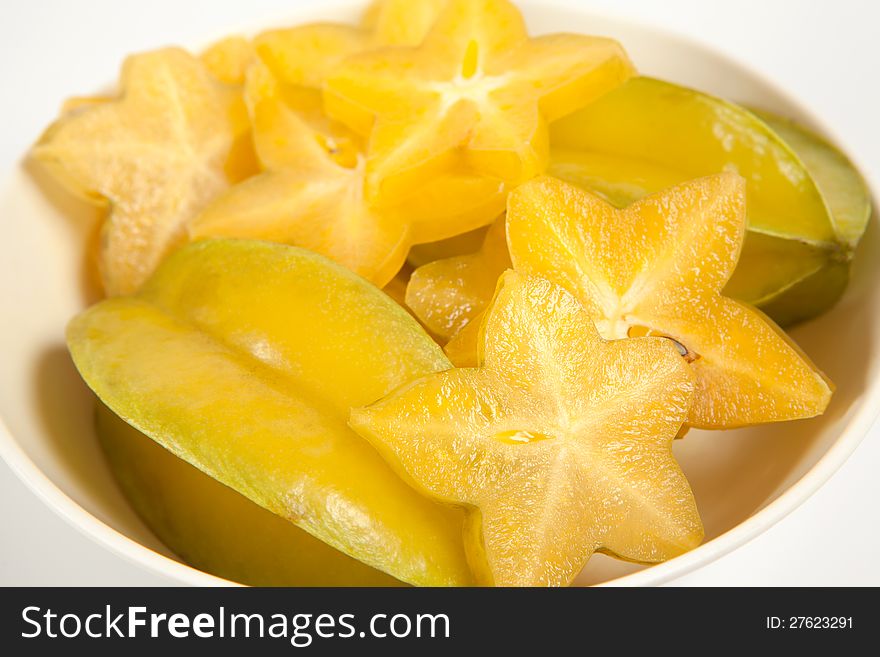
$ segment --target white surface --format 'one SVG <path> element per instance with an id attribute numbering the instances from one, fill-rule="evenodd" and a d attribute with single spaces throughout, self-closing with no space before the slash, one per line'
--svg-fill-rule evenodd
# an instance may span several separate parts
<path id="1" fill-rule="evenodd" d="M 769 0 L 719 4 L 679 0 L 666 2 L 595 0 L 583 5 L 672 29 L 710 43 L 766 74 L 827 122 L 875 180 L 880 174 L 880 134 L 870 113 L 877 107 L 878 89 L 872 81 L 872 40 L 879 13 L 872 2 L 850 0 L 822 3 Z M 208 37 L 282 13 L 296 0 L 251 0 L 247 3 L 154 0 L 150 3 L 90 0 L 82 3 L 32 2 L 5 9 L 0 31 L 0 79 L 5 90 L 14 89 L 21 70 L 34 71 L 30 84 L 43 84 L 58 98 L 89 91 L 112 77 L 126 52 L 158 46 L 154 35 L 163 33 L 166 44 L 187 39 L 195 29 Z M 880 550 L 880 536 L 873 501 L 880 497 L 880 481 L 873 473 L 880 454 L 880 433 L 876 428 L 839 473 L 797 511 L 748 545 L 676 582 L 684 584 L 880 584 L 880 566 L 871 560 Z M 125 562 L 80 535 L 52 513 L 0 463 L 0 584 L 164 584 L 163 580 Z M 79 20 L 101 22 L 106 36 L 100 43 L 82 43 L 70 17 L 73 7 L 88 14 Z M 0 151 L 23 152 L 34 136 L 0 129 Z M 3 113 L 8 125 L 17 125 L 16 117 L 34 108 L 17 105 L 11 92 Z M 76 67 L 65 66 L 65 53 L 76 51 Z M 32 59 L 36 43 L 48 56 Z M 47 107 L 43 123 L 49 122 L 54 107 Z"/>

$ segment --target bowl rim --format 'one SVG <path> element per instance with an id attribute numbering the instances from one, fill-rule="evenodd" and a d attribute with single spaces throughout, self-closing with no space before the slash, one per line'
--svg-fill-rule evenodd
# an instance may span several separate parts
<path id="1" fill-rule="evenodd" d="M 866 384 L 858 409 L 842 429 L 836 440 L 810 469 L 772 501 L 735 526 L 682 555 L 640 571 L 602 582 L 596 586 L 645 586 L 662 585 L 717 560 L 760 535 L 798 508 L 836 473 L 868 434 L 880 413 L 880 380 L 872 379 Z M 237 587 L 243 584 L 207 573 L 156 551 L 115 529 L 79 504 L 48 477 L 17 441 L 4 420 L 0 416 L 0 455 L 21 482 L 71 527 L 124 560 L 167 580 L 172 585 Z M 778 83 L 729 54 L 691 34 L 663 27 L 607 9 L 599 11 L 579 6 L 578 0 L 524 0 L 521 4 L 574 11 L 603 18 L 675 41 L 690 49 L 707 52 L 726 65 L 736 69 L 770 89 L 799 113 L 806 121 L 836 144 L 841 143 L 836 132 Z M 874 172 L 864 167 L 858 156 L 847 153 L 862 175 L 873 199 L 880 199 L 880 185 Z M 312 4 L 315 11 L 326 12 L 365 6 L 364 0 L 332 0 Z M 249 27 L 262 30 L 268 21 L 264 20 Z M 245 34 L 251 31 L 240 27 L 236 30 Z"/>

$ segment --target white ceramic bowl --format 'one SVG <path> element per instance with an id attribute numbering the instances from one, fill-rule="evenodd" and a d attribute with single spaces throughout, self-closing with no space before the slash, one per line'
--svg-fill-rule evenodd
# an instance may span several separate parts
<path id="1" fill-rule="evenodd" d="M 208 585 L 230 583 L 186 566 L 164 547 L 132 512 L 114 484 L 92 433 L 92 399 L 67 356 L 63 338 L 66 321 L 95 298 L 84 275 L 84 249 L 97 218 L 59 193 L 24 165 L 5 183 L 0 200 L 0 295 L 6 309 L 16 309 L 14 320 L 0 323 L 0 453 L 29 487 L 67 521 L 110 550 L 177 583 Z M 662 565 L 644 568 L 596 555 L 579 578 L 577 583 L 656 584 L 675 578 L 721 556 L 767 529 L 805 500 L 841 465 L 870 427 L 880 403 L 879 321 L 880 288 L 875 282 L 880 261 L 874 220 L 860 250 L 851 285 L 844 300 L 830 313 L 793 331 L 794 337 L 839 386 L 827 414 L 819 419 L 725 432 L 693 432 L 674 449 L 691 482 L 705 522 L 707 540 L 700 548 Z M 828 135 L 822 124 L 758 75 L 696 43 L 640 25 L 591 15 L 574 8 L 574 1 L 557 5 L 522 3 L 532 32 L 575 31 L 614 36 L 626 46 L 641 72 L 698 88 L 744 103 L 787 114 Z M 349 20 L 356 16 L 359 4 L 311 4 L 271 22 L 279 26 L 320 19 Z M 231 25 L 230 33 L 243 27 Z"/>

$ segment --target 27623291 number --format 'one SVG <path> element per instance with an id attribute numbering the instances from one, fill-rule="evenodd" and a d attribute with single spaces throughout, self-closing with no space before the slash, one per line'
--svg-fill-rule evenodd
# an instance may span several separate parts
<path id="1" fill-rule="evenodd" d="M 853 629 L 853 617 L 839 616 L 791 616 L 786 618 L 775 616 L 768 616 L 766 619 L 766 629 Z"/>

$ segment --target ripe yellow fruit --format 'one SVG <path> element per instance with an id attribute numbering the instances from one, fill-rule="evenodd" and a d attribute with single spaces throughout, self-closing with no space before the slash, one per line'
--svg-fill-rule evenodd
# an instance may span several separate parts
<path id="1" fill-rule="evenodd" d="M 607 342 L 601 339 L 585 311 L 572 295 L 547 280 L 508 272 L 486 317 L 480 337 L 479 368 L 449 370 L 420 378 L 373 405 L 352 411 L 350 424 L 380 450 L 390 464 L 420 490 L 444 502 L 462 505 L 469 511 L 468 555 L 482 582 L 501 586 L 568 585 L 599 548 L 630 560 L 654 562 L 670 558 L 698 545 L 704 534 L 691 490 L 671 453 L 671 443 L 686 418 L 693 393 L 693 374 L 671 341 L 660 337 Z"/>
<path id="2" fill-rule="evenodd" d="M 314 23 L 283 29 L 265 31 L 254 39 L 254 47 L 260 58 L 284 84 L 320 89 L 328 74 L 345 58 L 361 51 L 368 46 L 369 33 L 356 27 L 331 23 Z"/>
<path id="3" fill-rule="evenodd" d="M 740 262 L 724 291 L 726 295 L 758 306 L 780 324 L 787 325 L 826 311 L 842 293 L 847 281 L 848 263 L 869 216 L 870 201 L 860 177 L 847 159 L 822 140 L 778 118 L 757 114 L 734 104 L 691 89 L 655 79 L 637 76 L 587 107 L 552 125 L 550 174 L 594 191 L 619 207 L 686 180 L 723 171 L 734 171 L 746 178 L 748 189 L 748 225 Z"/>
<path id="4" fill-rule="evenodd" d="M 248 39 L 240 36 L 230 36 L 213 44 L 200 55 L 200 59 L 214 77 L 226 84 L 241 86 L 244 82 L 247 70 L 254 60 L 255 54 L 254 47 Z"/>
<path id="5" fill-rule="evenodd" d="M 400 586 L 399 581 L 346 555 L 314 537 L 287 520 L 264 509 L 231 488 L 222 484 L 175 455 L 119 418 L 102 404 L 97 404 L 96 433 L 114 475 L 127 499 L 156 536 L 187 563 L 208 573 L 252 586 Z"/>
<path id="6" fill-rule="evenodd" d="M 480 250 L 475 253 L 439 260 L 423 265 L 413 272 L 406 290 L 406 304 L 431 332 L 443 340 L 448 341 L 460 331 L 475 317 L 483 311 L 494 293 L 499 276 L 511 266 L 506 244 L 505 223 L 503 215 L 492 226 L 486 234 Z"/>
<path id="7" fill-rule="evenodd" d="M 417 46 L 422 42 L 449 0 L 376 0 L 368 9 L 362 21 L 362 26 L 372 32 L 372 44 L 380 47 L 391 46 Z"/>
<path id="8" fill-rule="evenodd" d="M 471 580 L 461 540 L 462 514 L 424 498 L 400 480 L 373 449 L 346 426 L 350 408 L 367 404 L 414 378 L 451 367 L 439 348 L 407 313 L 374 286 L 321 256 L 297 248 L 242 240 L 210 240 L 186 246 L 170 256 L 137 296 L 108 299 L 77 316 L 68 327 L 68 347 L 84 380 L 116 414 L 190 464 L 342 552 L 408 583 L 427 585 L 467 585 Z"/>
<path id="9" fill-rule="evenodd" d="M 108 295 L 130 294 L 138 289 L 166 254 L 185 240 L 184 224 L 232 184 L 252 174 L 255 166 L 246 110 L 239 93 L 215 80 L 199 60 L 180 49 L 171 48 L 130 57 L 123 66 L 120 98 L 69 111 L 51 126 L 33 149 L 33 156 L 75 193 L 111 208 L 102 230 L 99 269 Z"/>
<path id="10" fill-rule="evenodd" d="M 266 240 L 303 247 L 326 256 L 382 287 L 391 280 L 404 263 L 411 242 L 408 224 L 372 207 L 363 197 L 364 165 L 357 138 L 340 126 L 315 124 L 304 119 L 302 113 L 288 103 L 282 85 L 265 65 L 257 63 L 249 71 L 246 93 L 251 108 L 257 152 L 267 171 L 230 189 L 190 223 L 188 229 L 192 239 L 219 237 Z"/>
<path id="11" fill-rule="evenodd" d="M 684 347 L 697 377 L 696 397 L 687 422 L 690 426 L 719 429 L 757 423 L 805 418 L 823 413 L 833 392 L 829 381 L 773 322 L 751 307 L 723 296 L 721 292 L 736 266 L 745 233 L 745 181 L 736 174 L 726 173 L 691 181 L 650 196 L 621 210 L 587 191 L 551 177 L 542 178 L 519 187 L 510 197 L 507 218 L 508 245 L 515 270 L 545 277 L 568 289 L 585 307 L 606 339 L 622 339 L 632 335 L 665 335 Z"/>
<path id="12" fill-rule="evenodd" d="M 438 175 L 461 171 L 515 185 L 544 171 L 548 157 L 547 124 L 582 107 L 632 76 L 633 68 L 622 48 L 614 40 L 562 34 L 529 39 L 520 13 L 508 0 L 449 0 L 418 48 L 385 48 L 350 57 L 329 75 L 323 92 L 328 113 L 371 141 L 367 166 L 368 195 L 394 202 Z"/>

